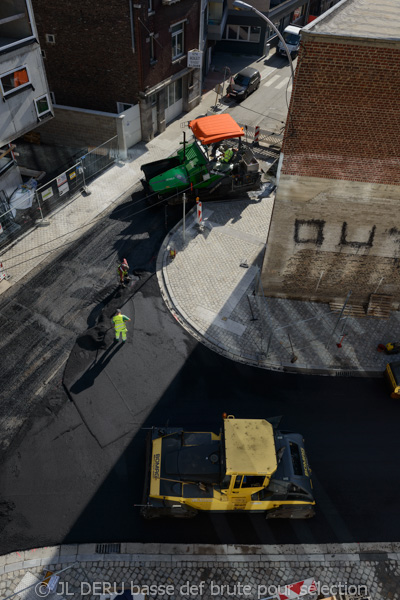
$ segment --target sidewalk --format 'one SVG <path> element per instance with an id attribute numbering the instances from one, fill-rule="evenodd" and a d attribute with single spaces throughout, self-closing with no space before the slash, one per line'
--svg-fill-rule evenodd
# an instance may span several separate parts
<path id="1" fill-rule="evenodd" d="M 339 589 L 359 600 L 395 600 L 399 598 L 398 584 L 400 553 L 400 544 L 354 544 L 263 546 L 211 546 L 195 544 L 124 544 L 94 544 L 66 545 L 16 552 L 0 557 L 0 592 L 2 599 L 11 596 L 23 600 L 35 600 L 47 596 L 56 600 L 67 598 L 101 598 L 100 594 L 112 591 L 145 592 L 151 585 L 147 598 L 195 599 L 228 598 L 255 600 L 272 596 L 276 600 L 277 588 L 310 578 L 315 582 L 321 598 L 338 594 Z M 46 571 L 58 572 L 60 578 L 56 593 L 35 592 Z"/>
<path id="2" fill-rule="evenodd" d="M 376 351 L 376 345 L 398 339 L 400 332 L 400 312 L 392 312 L 388 320 L 372 318 L 342 318 L 339 322 L 339 313 L 331 312 L 328 304 L 268 298 L 264 296 L 259 277 L 274 199 L 273 194 L 267 197 L 250 191 L 249 198 L 227 202 L 203 203 L 203 233 L 196 226 L 196 215 L 193 209 L 186 219 L 185 243 L 181 222 L 169 233 L 159 253 L 157 268 L 158 281 L 165 301 L 182 325 L 197 339 L 217 352 L 238 361 L 270 369 L 311 372 L 322 374 L 380 376 L 383 372 L 389 357 Z M 176 259 L 170 260 L 169 247 L 175 247 Z"/>

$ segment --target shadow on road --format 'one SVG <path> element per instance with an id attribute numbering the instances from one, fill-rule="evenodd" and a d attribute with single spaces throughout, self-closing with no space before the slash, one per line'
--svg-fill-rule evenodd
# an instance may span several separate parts
<path id="1" fill-rule="evenodd" d="M 98 376 L 106 367 L 119 350 L 124 346 L 124 342 L 118 342 L 115 338 L 113 342 L 101 356 L 101 357 L 92 364 L 76 382 L 71 388 L 71 393 L 77 394 L 93 386 L 95 380 Z"/>

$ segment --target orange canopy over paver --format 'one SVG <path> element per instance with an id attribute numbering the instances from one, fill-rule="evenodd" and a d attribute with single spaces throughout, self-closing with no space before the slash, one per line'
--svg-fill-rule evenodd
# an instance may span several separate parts
<path id="1" fill-rule="evenodd" d="M 222 114 L 198 118 L 189 122 L 189 126 L 192 130 L 194 136 L 204 144 L 212 144 L 227 139 L 244 136 L 244 131 L 229 114 Z"/>

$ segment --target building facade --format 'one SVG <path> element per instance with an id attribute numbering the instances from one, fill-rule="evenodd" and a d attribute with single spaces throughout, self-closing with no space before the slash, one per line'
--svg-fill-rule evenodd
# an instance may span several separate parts
<path id="1" fill-rule="evenodd" d="M 383 0 L 378 6 L 374 0 L 344 0 L 308 25 L 302 32 L 302 39 L 278 172 L 279 180 L 262 275 L 263 290 L 270 296 L 328 301 L 343 300 L 351 289 L 353 302 L 367 303 L 373 293 L 392 295 L 393 305 L 400 301 L 400 227 L 397 222 L 397 211 L 400 201 L 400 152 L 398 142 L 400 134 L 400 115 L 398 102 L 400 47 L 400 19 L 395 0 Z"/>
<path id="2" fill-rule="evenodd" d="M 10 210 L 10 199 L 23 181 L 12 150 L 12 142 L 19 137 L 52 119 L 53 111 L 34 19 L 31 0 L 2 0 L 0 4 L 0 91 L 1 95 L 0 110 L 0 243 L 15 226 L 13 219 L 16 210 Z"/>
<path id="3" fill-rule="evenodd" d="M 52 0 L 33 0 L 40 39 L 45 56 L 45 64 L 50 87 L 56 107 L 61 111 L 68 108 L 79 109 L 83 127 L 86 122 L 101 121 L 101 116 L 112 115 L 117 119 L 122 115 L 127 115 L 126 121 L 140 121 L 135 130 L 140 134 L 130 141 L 148 140 L 164 130 L 168 122 L 183 112 L 190 110 L 200 101 L 201 87 L 197 68 L 188 67 L 188 54 L 199 47 L 200 0 L 146 0 L 136 3 L 132 0 L 111 0 L 94 3 L 89 0 L 71 0 L 66 3 L 56 3 Z M 54 130 L 52 142 L 56 142 Z"/>
<path id="4" fill-rule="evenodd" d="M 262 56 L 268 52 L 267 45 L 277 38 L 275 31 L 264 21 L 251 11 L 237 10 L 233 7 L 233 0 L 224 0 L 220 2 L 209 2 L 209 43 L 212 44 L 214 40 L 216 50 L 225 52 L 240 53 L 258 56 Z M 249 0 L 249 4 L 264 14 L 275 26 L 281 33 L 291 22 L 302 26 L 307 23 L 310 0 Z"/>

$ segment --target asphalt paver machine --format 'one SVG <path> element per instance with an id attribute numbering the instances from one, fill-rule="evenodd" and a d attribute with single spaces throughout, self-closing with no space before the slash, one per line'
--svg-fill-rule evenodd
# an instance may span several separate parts
<path id="1" fill-rule="evenodd" d="M 240 195 L 243 192 L 260 187 L 261 175 L 259 164 L 250 148 L 245 146 L 241 140 L 244 134 L 243 130 L 228 113 L 203 117 L 190 121 L 188 125 L 195 139 L 187 144 L 185 133 L 182 146 L 177 152 L 167 158 L 142 165 L 144 176 L 141 182 L 148 196 L 155 204 L 161 198 L 180 198 L 184 191 L 189 199 L 218 199 Z"/>

